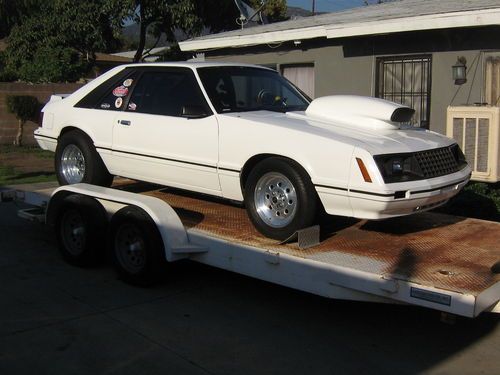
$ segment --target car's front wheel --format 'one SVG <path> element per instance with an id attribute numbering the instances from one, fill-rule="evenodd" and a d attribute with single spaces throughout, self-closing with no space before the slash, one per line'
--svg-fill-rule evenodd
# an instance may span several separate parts
<path id="1" fill-rule="evenodd" d="M 62 185 L 68 185 L 83 182 L 103 186 L 111 186 L 114 177 L 108 172 L 102 160 L 87 136 L 81 132 L 76 130 L 65 132 L 60 138 L 56 149 L 55 162 L 55 168 L 58 181 Z"/>
<path id="2" fill-rule="evenodd" d="M 245 186 L 245 205 L 250 218 L 256 228 L 263 234 L 268 237 L 279 240 L 285 240 L 297 231 L 312 225 L 315 219 L 317 210 L 317 195 L 309 177 L 302 167 L 295 162 L 281 157 L 276 157 L 262 160 L 253 168 L 248 177 Z"/>

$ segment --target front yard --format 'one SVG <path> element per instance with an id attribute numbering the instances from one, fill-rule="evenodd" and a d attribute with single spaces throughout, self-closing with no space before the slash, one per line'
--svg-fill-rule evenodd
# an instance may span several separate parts
<path id="1" fill-rule="evenodd" d="M 0 145 L 0 186 L 5 185 L 9 185 L 53 181 L 56 179 L 54 171 L 54 155 L 52 152 L 44 151 L 35 146 L 31 146 L 19 147 L 7 145 Z"/>

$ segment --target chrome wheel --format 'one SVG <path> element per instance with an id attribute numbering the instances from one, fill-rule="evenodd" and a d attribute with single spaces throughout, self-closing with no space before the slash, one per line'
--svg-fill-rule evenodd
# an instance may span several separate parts
<path id="1" fill-rule="evenodd" d="M 146 246 L 140 230 L 134 225 L 130 223 L 123 223 L 118 229 L 115 239 L 115 249 L 116 257 L 122 268 L 127 272 L 133 274 L 139 273 L 144 267 L 146 263 Z"/>
<path id="2" fill-rule="evenodd" d="M 66 249 L 72 256 L 79 256 L 85 250 L 86 242 L 86 236 L 87 232 L 84 220 L 81 214 L 78 210 L 73 209 L 67 211 L 62 217 L 60 226 L 61 238 Z"/>
<path id="3" fill-rule="evenodd" d="M 68 144 L 64 149 L 61 156 L 60 163 L 60 172 L 64 177 L 68 184 L 73 184 L 78 183 L 82 181 L 85 174 L 85 158 L 80 148 L 73 144 Z"/>
<path id="4" fill-rule="evenodd" d="M 282 228 L 288 225 L 294 219 L 297 209 L 297 195 L 295 187 L 285 175 L 277 172 L 270 172 L 263 175 L 258 181 L 255 188 L 254 195 L 255 209 L 262 220 L 268 225 L 274 228 Z"/>

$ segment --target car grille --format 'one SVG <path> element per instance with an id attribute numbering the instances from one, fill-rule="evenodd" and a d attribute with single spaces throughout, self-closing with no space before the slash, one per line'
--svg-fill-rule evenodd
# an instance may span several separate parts
<path id="1" fill-rule="evenodd" d="M 414 155 L 420 166 L 424 178 L 431 178 L 446 175 L 459 171 L 459 166 L 450 147 L 442 148 L 418 152 L 417 151 Z"/>

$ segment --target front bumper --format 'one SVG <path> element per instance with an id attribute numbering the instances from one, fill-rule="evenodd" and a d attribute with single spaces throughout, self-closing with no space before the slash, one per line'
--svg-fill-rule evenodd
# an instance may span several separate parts
<path id="1" fill-rule="evenodd" d="M 335 215 L 349 216 L 361 219 L 368 219 L 375 220 L 407 215 L 419 212 L 426 211 L 444 204 L 455 195 L 470 181 L 471 169 L 467 167 L 460 171 L 449 175 L 431 179 L 382 185 L 375 189 L 376 185 L 371 183 L 357 186 L 351 186 L 347 188 L 316 185 L 316 189 L 325 209 L 328 214 Z"/>
<path id="2" fill-rule="evenodd" d="M 354 217 L 365 219 L 382 219 L 406 215 L 429 210 L 444 204 L 451 198 L 460 192 L 460 190 L 470 181 L 470 172 L 469 168 L 463 168 L 469 170 L 455 173 L 454 175 L 459 175 L 451 179 L 447 176 L 442 177 L 448 177 L 447 181 L 430 184 L 426 187 L 418 186 L 413 186 L 410 182 L 406 187 L 402 184 L 392 192 L 376 195 L 373 193 L 361 192 L 354 189 L 349 189 L 349 198 Z"/>

